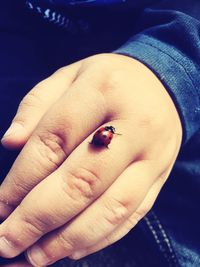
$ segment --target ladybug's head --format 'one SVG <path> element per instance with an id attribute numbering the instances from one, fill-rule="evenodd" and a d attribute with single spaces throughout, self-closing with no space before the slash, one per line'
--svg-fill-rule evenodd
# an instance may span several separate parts
<path id="1" fill-rule="evenodd" d="M 115 128 L 112 126 L 106 126 L 105 129 L 107 131 L 109 131 L 113 133 L 114 135 L 115 133 Z"/>

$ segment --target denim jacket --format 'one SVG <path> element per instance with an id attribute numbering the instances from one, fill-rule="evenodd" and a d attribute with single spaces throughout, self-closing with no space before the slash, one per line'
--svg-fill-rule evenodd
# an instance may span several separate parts
<path id="1" fill-rule="evenodd" d="M 200 243 L 199 239 L 200 233 L 199 227 L 200 223 L 200 217 L 198 213 L 200 198 L 200 1 L 196 0 L 185 1 L 181 0 L 149 0 L 143 1 L 125 0 L 97 0 L 92 1 L 56 0 L 52 1 L 44 0 L 28 0 L 26 4 L 30 11 L 30 15 L 40 20 L 40 16 L 45 21 L 43 27 L 53 27 L 53 31 L 63 31 L 69 44 L 67 48 L 62 50 L 62 59 L 54 64 L 55 68 L 90 55 L 105 52 L 116 53 L 130 56 L 139 60 L 151 69 L 164 85 L 173 100 L 179 114 L 182 123 L 183 135 L 181 150 L 168 180 L 161 192 L 153 208 L 137 226 L 136 230 L 141 238 L 137 239 L 137 244 L 134 248 L 138 262 L 138 267 L 166 267 L 164 266 L 196 267 L 200 266 Z M 4 166 L 7 152 L 0 150 L 0 166 Z M 49 37 L 49 46 L 55 46 L 55 41 Z M 38 31 L 34 27 L 34 35 Z M 77 48 L 72 47 L 77 44 Z"/>

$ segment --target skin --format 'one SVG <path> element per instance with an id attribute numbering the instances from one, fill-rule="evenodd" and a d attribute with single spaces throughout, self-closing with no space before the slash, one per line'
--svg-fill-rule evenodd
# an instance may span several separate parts
<path id="1" fill-rule="evenodd" d="M 0 213 L 3 218 L 7 218 L 0 226 L 0 256 L 12 258 L 25 250 L 27 254 L 27 258 L 33 266 L 46 266 L 62 258 L 67 257 L 78 259 L 101 249 L 115 242 L 127 234 L 150 209 L 171 171 L 181 146 L 182 138 L 182 129 L 179 116 L 173 102 L 163 85 L 158 79 L 148 68 L 138 61 L 126 56 L 114 54 L 98 54 L 90 57 L 60 69 L 47 79 L 40 83 L 28 93 L 22 101 L 13 122 L 14 129 L 5 136 L 2 141 L 3 145 L 10 149 L 23 148 L 0 188 Z M 104 148 L 96 148 L 89 143 L 98 128 L 107 125 L 111 125 L 122 135 L 113 137 L 108 149 Z"/>

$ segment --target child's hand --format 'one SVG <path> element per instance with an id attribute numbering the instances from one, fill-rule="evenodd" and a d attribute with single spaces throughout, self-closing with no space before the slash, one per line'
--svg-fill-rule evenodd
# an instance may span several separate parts
<path id="1" fill-rule="evenodd" d="M 180 148 L 182 137 L 182 129 L 178 114 L 172 101 L 162 84 L 150 70 L 138 61 L 122 55 L 110 54 L 100 54 L 86 59 L 59 70 L 49 78 L 40 83 L 24 98 L 14 119 L 15 130 L 2 141 L 6 147 L 20 147 L 25 145 L 2 185 L 0 189 L 0 200 L 16 208 L 0 227 L 0 255 L 7 257 L 12 257 L 32 246 L 28 251 L 28 256 L 34 266 L 42 266 L 56 261 L 61 258 L 68 256 L 76 259 L 99 250 L 118 240 L 130 231 L 141 218 L 149 211 L 172 168 Z M 100 148 L 90 144 L 94 133 L 102 125 L 114 126 L 120 135 L 114 135 L 108 150 L 105 146 Z M 5 216 L 13 210 L 2 203 L 1 209 Z"/>

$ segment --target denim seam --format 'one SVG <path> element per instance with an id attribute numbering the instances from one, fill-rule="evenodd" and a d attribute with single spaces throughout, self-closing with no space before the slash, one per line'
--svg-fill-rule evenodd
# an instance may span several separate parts
<path id="1" fill-rule="evenodd" d="M 142 41 L 136 40 L 134 41 L 140 43 L 147 45 L 148 46 L 154 47 L 153 48 L 158 50 L 160 52 L 166 55 L 171 58 L 171 59 L 182 67 L 184 71 L 187 75 L 191 82 L 194 88 L 197 95 L 199 102 L 199 106 L 200 104 L 200 98 L 196 87 L 192 77 L 191 76 L 186 69 L 184 65 L 180 64 L 182 63 L 178 61 L 170 55 L 163 50 L 158 47 L 157 47 L 150 43 Z"/>
<path id="2" fill-rule="evenodd" d="M 169 239 L 161 223 L 153 211 L 149 212 L 152 214 L 153 218 L 153 223 L 148 217 L 148 215 L 144 217 L 144 221 L 145 221 L 153 236 L 158 246 L 160 251 L 162 252 L 164 257 L 167 261 L 169 265 L 169 267 L 177 267 L 177 260 L 176 255 L 171 244 Z"/>
<path id="3" fill-rule="evenodd" d="M 158 218 L 154 212 L 152 212 L 156 222 L 157 223 L 163 237 L 163 238 L 165 241 L 169 249 L 169 251 L 171 254 L 174 260 L 176 257 L 176 256 L 172 246 L 168 237 L 167 236 L 167 235 L 161 223 Z"/>

